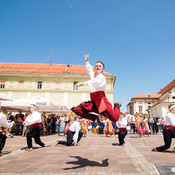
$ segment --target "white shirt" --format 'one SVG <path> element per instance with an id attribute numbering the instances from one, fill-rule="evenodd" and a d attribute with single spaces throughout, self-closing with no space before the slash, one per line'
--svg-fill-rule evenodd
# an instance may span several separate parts
<path id="1" fill-rule="evenodd" d="M 85 61 L 85 66 L 87 71 L 89 75 L 91 80 L 84 82 L 84 85 L 86 85 L 90 87 L 91 88 L 90 92 L 91 90 L 91 93 L 99 91 L 105 91 L 107 85 L 105 76 L 102 74 L 98 74 L 98 75 L 94 77 L 93 67 L 90 65 L 88 61 L 86 63 Z"/>
<path id="2" fill-rule="evenodd" d="M 76 133 L 74 134 L 73 138 L 73 141 L 77 143 L 78 138 L 80 129 L 81 129 L 80 124 L 78 121 L 75 121 L 70 125 L 69 130 Z"/>
<path id="3" fill-rule="evenodd" d="M 144 122 L 148 122 L 148 118 L 146 118 L 142 121 Z"/>
<path id="4" fill-rule="evenodd" d="M 175 114 L 172 113 L 168 113 L 165 119 L 165 125 L 171 125 L 175 126 Z"/>
<path id="5" fill-rule="evenodd" d="M 122 120 L 119 119 L 116 124 L 117 124 L 117 127 L 120 128 L 127 128 L 127 121 L 124 117 Z M 120 122 L 120 126 L 119 124 Z"/>
<path id="6" fill-rule="evenodd" d="M 37 123 L 41 123 L 41 113 L 34 111 L 34 112 L 29 114 L 26 119 L 25 121 L 26 121 L 30 123 L 30 125 Z"/>
<path id="7" fill-rule="evenodd" d="M 5 118 L 5 115 L 2 113 L 0 113 L 0 127 L 11 128 L 13 126 L 13 122 L 8 123 Z"/>

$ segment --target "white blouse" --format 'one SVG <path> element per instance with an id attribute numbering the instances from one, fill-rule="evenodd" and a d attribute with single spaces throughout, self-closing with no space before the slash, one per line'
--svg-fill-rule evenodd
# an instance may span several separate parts
<path id="1" fill-rule="evenodd" d="M 120 128 L 127 128 L 127 121 L 124 117 L 122 120 L 119 119 L 116 124 L 117 124 L 117 127 Z"/>
<path id="2" fill-rule="evenodd" d="M 75 121 L 70 125 L 69 130 L 76 133 L 74 134 L 73 138 L 73 141 L 77 143 L 78 138 L 80 129 L 81 129 L 80 124 L 78 121 Z"/>
<path id="3" fill-rule="evenodd" d="M 31 124 L 30 125 L 37 123 L 41 123 L 41 113 L 34 111 L 34 112 L 28 115 L 25 121 L 27 121 Z"/>
<path id="4" fill-rule="evenodd" d="M 172 113 L 168 113 L 165 119 L 165 125 L 171 125 L 175 126 L 175 114 Z"/>
<path id="5" fill-rule="evenodd" d="M 5 115 L 2 113 L 0 113 L 0 127 L 11 128 L 13 126 L 13 122 L 8 123 L 5 118 Z"/>
<path id="6" fill-rule="evenodd" d="M 98 75 L 94 77 L 93 67 L 90 65 L 88 61 L 86 63 L 85 61 L 85 66 L 88 73 L 90 77 L 90 80 L 83 83 L 85 85 L 89 86 L 91 88 L 90 91 L 91 93 L 99 91 L 105 91 L 107 85 L 105 76 L 102 74 L 98 74 Z"/>

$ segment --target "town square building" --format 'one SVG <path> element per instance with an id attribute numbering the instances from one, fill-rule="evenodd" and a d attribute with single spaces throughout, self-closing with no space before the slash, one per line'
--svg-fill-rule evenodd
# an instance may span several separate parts
<path id="1" fill-rule="evenodd" d="M 168 106 L 171 104 L 175 104 L 175 79 L 167 85 L 156 94 L 140 94 L 132 98 L 130 102 L 127 105 L 127 112 L 133 115 L 134 114 L 137 112 L 140 113 L 145 114 L 149 114 L 147 115 L 152 116 L 154 115 L 160 118 L 166 116 L 168 110 Z"/>
<path id="2" fill-rule="evenodd" d="M 0 63 L 0 92 L 7 96 L 9 99 L 13 99 L 28 98 L 39 96 L 53 101 L 59 104 L 64 105 L 70 108 L 77 105 L 83 101 L 86 101 L 90 99 L 89 91 L 89 87 L 77 87 L 74 85 L 78 82 L 84 82 L 90 79 L 87 73 L 86 69 L 84 65 L 72 65 L 50 64 L 40 64 L 18 63 Z M 104 72 L 105 77 L 107 82 L 106 95 L 109 101 L 113 104 L 113 96 L 114 92 L 113 88 L 115 83 L 116 76 L 109 73 Z"/>

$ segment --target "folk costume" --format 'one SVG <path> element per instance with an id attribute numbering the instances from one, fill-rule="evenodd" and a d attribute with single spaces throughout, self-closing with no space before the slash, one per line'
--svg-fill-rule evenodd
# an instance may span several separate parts
<path id="1" fill-rule="evenodd" d="M 158 147 L 152 149 L 152 151 L 158 151 L 160 152 L 170 148 L 172 140 L 172 138 L 175 138 L 175 129 L 174 131 L 175 123 L 175 114 L 174 114 L 170 112 L 167 115 L 166 119 L 165 117 L 165 126 L 163 130 L 163 134 L 164 140 L 165 145 Z M 173 151 L 175 152 L 175 147 Z M 174 106 L 175 108 L 175 105 Z"/>
<path id="2" fill-rule="evenodd" d="M 31 129 L 32 127 L 31 132 L 30 130 L 27 134 L 27 144 L 30 151 L 31 148 L 31 151 L 33 147 L 32 144 L 32 136 L 34 139 L 36 144 L 38 144 L 42 147 L 45 147 L 45 144 L 41 141 L 40 136 L 41 120 L 41 114 L 39 112 L 35 111 L 34 111 L 28 115 L 25 121 L 27 124 L 28 122 L 30 126 L 31 124 Z"/>
<path id="3" fill-rule="evenodd" d="M 146 134 L 149 136 L 149 131 L 150 133 L 148 123 L 148 118 L 146 118 L 143 120 L 142 131 L 143 135 Z"/>
<path id="4" fill-rule="evenodd" d="M 9 123 L 6 121 L 5 116 L 2 112 L 0 115 L 0 127 L 9 128 L 11 128 L 12 127 L 14 122 L 13 121 Z M 3 132 L 1 133 L 0 131 L 0 155 L 2 155 L 1 151 L 2 151 L 5 145 L 6 139 L 7 138 L 5 134 Z"/>
<path id="5" fill-rule="evenodd" d="M 141 124 L 141 118 L 140 117 L 136 117 L 135 126 L 136 129 L 138 134 L 140 135 L 138 136 L 142 136 L 143 134 L 143 132 Z"/>
<path id="6" fill-rule="evenodd" d="M 125 143 L 124 140 L 124 139 L 127 134 L 127 120 L 126 119 L 122 117 L 122 118 L 119 119 L 116 124 L 117 124 L 117 126 L 119 129 L 118 137 L 119 141 L 119 144 L 122 145 Z"/>
<path id="7" fill-rule="evenodd" d="M 78 143 L 81 139 L 83 135 L 83 134 L 84 133 L 79 130 L 81 129 L 79 121 L 75 120 L 70 126 L 67 131 L 67 141 L 57 141 L 59 142 L 55 145 L 58 146 L 58 144 L 66 145 L 67 146 L 71 146 L 75 143 Z"/>
<path id="8" fill-rule="evenodd" d="M 105 116 L 112 121 L 115 122 L 119 119 L 120 111 L 119 106 L 116 105 L 114 110 L 111 104 L 106 97 L 105 92 L 104 92 L 106 88 L 107 85 L 105 76 L 101 73 L 98 74 L 94 76 L 93 67 L 88 63 L 90 62 L 86 61 L 85 64 L 86 69 L 90 77 L 90 80 L 86 82 L 85 82 L 82 84 L 88 86 L 91 88 L 90 93 L 91 91 L 90 95 L 91 101 L 87 101 L 80 104 L 77 107 L 73 108 L 72 109 L 74 113 L 83 118 L 85 118 L 89 120 L 95 121 L 97 117 L 96 115 L 89 113 L 92 112 Z"/>
<path id="9" fill-rule="evenodd" d="M 113 129 L 112 122 L 110 121 L 108 121 L 106 127 L 105 128 L 105 132 L 106 138 L 109 134 L 111 136 L 115 134 L 114 131 L 114 127 Z"/>

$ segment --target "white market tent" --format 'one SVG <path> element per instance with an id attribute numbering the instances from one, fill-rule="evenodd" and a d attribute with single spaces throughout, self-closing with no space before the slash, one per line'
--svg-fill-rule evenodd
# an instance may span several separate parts
<path id="1" fill-rule="evenodd" d="M 65 106 L 63 106 L 52 101 L 41 97 L 34 97 L 30 98 L 16 99 L 15 100 L 9 101 L 1 101 L 1 107 L 2 109 L 5 108 L 9 111 L 15 112 L 16 111 L 26 111 L 30 110 L 28 108 L 30 104 L 32 104 L 36 105 L 37 109 L 37 111 L 41 112 L 52 113 L 56 113 L 61 114 L 59 113 L 64 113 L 66 114 L 70 112 L 70 110 Z"/>
<path id="2" fill-rule="evenodd" d="M 10 100 L 10 98 L 9 97 L 2 93 L 0 93 L 0 99 L 1 101 L 6 100 Z"/>

